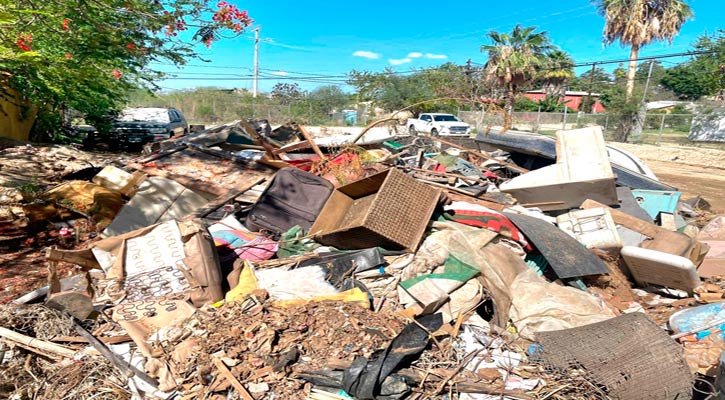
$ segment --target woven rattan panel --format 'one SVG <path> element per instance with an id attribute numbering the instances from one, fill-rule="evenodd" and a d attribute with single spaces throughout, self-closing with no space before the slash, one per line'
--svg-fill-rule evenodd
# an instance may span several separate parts
<path id="1" fill-rule="evenodd" d="M 643 313 L 631 313 L 586 326 L 566 330 L 538 333 L 537 338 L 543 349 L 541 357 L 545 365 L 563 371 L 573 367 L 580 367 L 586 370 L 592 382 L 603 388 L 611 398 L 639 400 L 644 399 L 691 399 L 693 377 L 684 359 L 681 347 Z"/>
<path id="2" fill-rule="evenodd" d="M 415 180 L 395 168 L 391 168 L 383 184 L 377 194 L 375 200 L 365 220 L 365 227 L 398 244 L 404 248 L 415 249 L 428 223 L 439 196 L 438 190 Z"/>

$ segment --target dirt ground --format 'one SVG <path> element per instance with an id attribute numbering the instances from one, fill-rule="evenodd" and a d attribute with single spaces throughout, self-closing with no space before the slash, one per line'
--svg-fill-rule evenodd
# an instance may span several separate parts
<path id="1" fill-rule="evenodd" d="M 721 150 L 681 146 L 663 146 L 625 144 L 615 143 L 614 146 L 630 152 L 643 160 L 657 176 L 660 180 L 676 187 L 683 192 L 683 198 L 687 199 L 700 195 L 711 204 L 713 213 L 725 213 L 725 151 Z"/>

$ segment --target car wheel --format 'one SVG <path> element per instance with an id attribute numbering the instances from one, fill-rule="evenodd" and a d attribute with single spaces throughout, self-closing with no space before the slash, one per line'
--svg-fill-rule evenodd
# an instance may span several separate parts
<path id="1" fill-rule="evenodd" d="M 434 127 L 431 131 L 431 135 L 435 137 L 439 136 L 438 135 L 438 130 L 435 128 Z"/>
<path id="2" fill-rule="evenodd" d="M 416 136 L 417 135 L 417 131 L 414 126 L 415 125 L 410 125 L 409 128 L 409 134 L 412 135 Z"/>

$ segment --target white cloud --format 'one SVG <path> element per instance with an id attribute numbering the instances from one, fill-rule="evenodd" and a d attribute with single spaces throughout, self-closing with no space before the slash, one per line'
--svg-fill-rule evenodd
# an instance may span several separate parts
<path id="1" fill-rule="evenodd" d="M 442 54 L 438 54 L 426 53 L 425 56 L 426 58 L 431 59 L 446 59 L 447 57 L 446 55 Z"/>
<path id="2" fill-rule="evenodd" d="M 287 76 L 289 75 L 288 72 L 284 71 L 276 71 L 271 73 L 272 75 L 281 76 Z"/>
<path id="3" fill-rule="evenodd" d="M 419 58 L 423 56 L 423 54 L 419 52 L 412 52 L 408 54 L 407 58 Z"/>
<path id="4" fill-rule="evenodd" d="M 358 50 L 360 51 L 354 51 L 353 56 L 366 58 L 371 59 L 376 59 L 380 58 L 380 55 L 376 53 L 368 51 L 364 51 Z"/>
<path id="5" fill-rule="evenodd" d="M 411 58 L 405 58 L 401 59 L 390 59 L 388 60 L 390 64 L 395 66 L 400 65 L 407 63 L 409 63 L 412 61 Z"/>

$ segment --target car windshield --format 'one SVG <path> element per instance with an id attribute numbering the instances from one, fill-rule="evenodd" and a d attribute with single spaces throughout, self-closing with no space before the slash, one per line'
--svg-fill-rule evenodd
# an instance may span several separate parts
<path id="1" fill-rule="evenodd" d="M 453 115 L 435 115 L 434 117 L 435 121 L 441 122 L 458 121 L 460 120 L 455 116 Z"/>
<path id="2" fill-rule="evenodd" d="M 117 118 L 116 121 L 123 122 L 134 122 L 139 121 L 146 122 L 169 123 L 170 121 L 168 109 L 158 108 L 137 108 L 133 109 L 124 109 Z"/>

